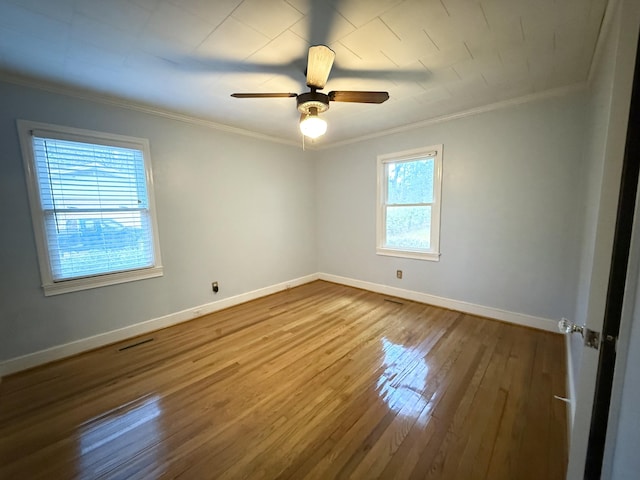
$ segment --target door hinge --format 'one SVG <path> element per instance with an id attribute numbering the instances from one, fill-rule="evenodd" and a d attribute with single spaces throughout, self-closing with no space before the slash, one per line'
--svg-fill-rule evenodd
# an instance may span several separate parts
<path id="1" fill-rule="evenodd" d="M 593 331 L 583 326 L 583 331 L 584 345 L 598 350 L 600 345 L 600 332 Z"/>

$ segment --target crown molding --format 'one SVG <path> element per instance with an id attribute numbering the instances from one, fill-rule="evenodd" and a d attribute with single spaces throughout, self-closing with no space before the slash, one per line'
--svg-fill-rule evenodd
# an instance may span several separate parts
<path id="1" fill-rule="evenodd" d="M 588 74 L 587 80 L 587 84 L 591 86 L 600 63 L 602 62 L 602 55 L 605 41 L 612 27 L 616 9 L 619 3 L 619 0 L 609 0 L 607 3 L 594 49 Z"/>
<path id="2" fill-rule="evenodd" d="M 543 91 L 474 108 L 440 116 L 425 120 L 365 135 L 351 139 L 335 142 L 330 145 L 316 147 L 317 150 L 322 150 L 330 148 L 338 147 L 400 133 L 422 128 L 436 124 L 473 116 L 524 104 L 567 95 L 571 93 L 587 90 L 587 83 L 578 83 L 570 85 Z"/>
<path id="3" fill-rule="evenodd" d="M 0 72 L 0 81 L 45 91 L 52 93 L 136 111 L 193 125 L 214 129 L 220 131 L 284 145 L 299 147 L 301 142 L 272 136 L 222 124 L 202 118 L 104 94 L 89 90 L 64 85 L 8 72 Z M 306 140 L 302 150 L 319 151 L 342 146 L 422 128 L 436 124 L 473 116 L 493 111 L 550 98 L 566 95 L 573 92 L 587 89 L 588 83 L 580 83 L 544 91 L 440 116 L 345 140 L 333 142 L 327 145 Z"/>
<path id="4" fill-rule="evenodd" d="M 116 97 L 111 96 L 93 91 L 64 85 L 9 72 L 3 71 L 0 74 L 0 81 L 16 85 L 42 90 L 47 92 L 71 97 L 126 109 L 194 125 L 205 127 L 229 133 L 253 138 L 265 141 L 292 146 L 299 146 L 299 142 L 271 136 L 219 123 L 195 116 Z"/>

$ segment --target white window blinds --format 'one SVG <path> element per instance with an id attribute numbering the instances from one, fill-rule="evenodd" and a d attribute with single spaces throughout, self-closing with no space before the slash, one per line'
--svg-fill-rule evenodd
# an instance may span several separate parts
<path id="1" fill-rule="evenodd" d="M 81 138 L 34 130 L 32 134 L 34 167 L 44 224 L 44 232 L 53 282 L 154 267 L 154 243 L 150 215 L 143 147 L 113 142 L 90 142 Z"/>

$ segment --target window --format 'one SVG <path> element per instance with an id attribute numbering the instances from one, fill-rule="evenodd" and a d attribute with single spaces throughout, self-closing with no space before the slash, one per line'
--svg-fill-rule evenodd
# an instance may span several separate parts
<path id="1" fill-rule="evenodd" d="M 18 120 L 18 126 L 25 165 L 35 236 L 45 296 L 163 275 L 162 271 L 155 216 L 148 140 Z"/>
<path id="2" fill-rule="evenodd" d="M 377 254 L 438 261 L 439 255 L 440 198 L 441 194 L 442 144 L 431 147 L 392 154 L 378 156 L 378 201 L 377 224 Z"/>

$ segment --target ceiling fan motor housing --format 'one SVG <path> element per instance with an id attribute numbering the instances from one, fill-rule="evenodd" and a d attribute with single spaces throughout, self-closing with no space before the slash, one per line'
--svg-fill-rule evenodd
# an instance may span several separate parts
<path id="1" fill-rule="evenodd" d="M 297 96 L 297 109 L 302 113 L 307 115 L 312 113 L 311 110 L 313 108 L 317 109 L 315 113 L 321 113 L 325 111 L 329 108 L 329 96 L 325 94 L 314 91 L 304 93 Z"/>

